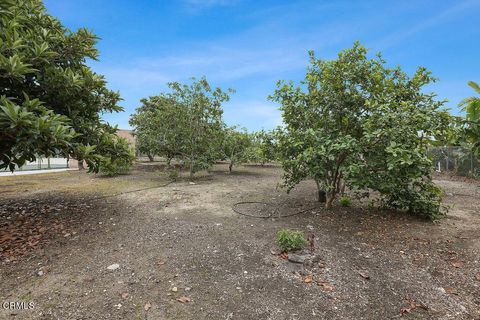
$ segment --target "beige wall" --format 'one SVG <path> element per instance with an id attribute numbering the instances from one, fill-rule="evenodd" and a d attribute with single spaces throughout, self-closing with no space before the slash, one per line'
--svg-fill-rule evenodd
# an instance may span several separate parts
<path id="1" fill-rule="evenodd" d="M 68 164 L 69 168 L 73 168 L 78 169 L 78 160 L 71 158 L 70 158 L 68 162 Z"/>
<path id="2" fill-rule="evenodd" d="M 130 144 L 133 150 L 135 151 L 135 139 L 132 133 L 132 130 L 130 130 L 118 129 L 117 134 L 120 137 L 126 138 Z"/>

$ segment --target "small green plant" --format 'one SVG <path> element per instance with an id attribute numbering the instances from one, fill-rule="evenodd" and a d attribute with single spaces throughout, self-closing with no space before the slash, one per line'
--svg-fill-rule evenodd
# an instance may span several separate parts
<path id="1" fill-rule="evenodd" d="M 131 165 L 131 160 L 117 159 L 113 160 L 109 158 L 104 158 L 100 163 L 100 167 L 99 169 L 100 173 L 104 174 L 105 176 L 112 177 L 117 175 L 126 174 L 129 172 Z"/>
<path id="2" fill-rule="evenodd" d="M 345 207 L 349 207 L 351 205 L 351 201 L 349 197 L 345 195 L 344 195 L 340 197 L 339 202 L 341 206 Z"/>
<path id="3" fill-rule="evenodd" d="M 175 181 L 178 177 L 179 176 L 178 171 L 174 170 L 170 170 L 168 175 L 170 180 L 174 180 Z"/>
<path id="4" fill-rule="evenodd" d="M 283 251 L 289 251 L 302 249 L 306 245 L 307 241 L 304 236 L 303 232 L 297 231 L 293 231 L 286 229 L 280 229 L 277 234 L 277 243 Z"/>

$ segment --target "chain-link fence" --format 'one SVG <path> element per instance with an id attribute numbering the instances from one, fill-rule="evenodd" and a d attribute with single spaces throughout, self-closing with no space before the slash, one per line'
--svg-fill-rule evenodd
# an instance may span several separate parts
<path id="1" fill-rule="evenodd" d="M 429 149 L 429 154 L 432 158 L 437 172 L 448 172 L 456 175 L 476 178 L 480 178 L 480 159 L 474 155 L 472 151 L 461 147 L 455 147 L 451 146 L 449 147 L 433 147 Z"/>

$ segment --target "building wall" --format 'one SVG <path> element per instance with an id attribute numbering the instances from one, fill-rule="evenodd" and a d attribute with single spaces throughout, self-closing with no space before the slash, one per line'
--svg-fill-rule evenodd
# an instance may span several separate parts
<path id="1" fill-rule="evenodd" d="M 132 130 L 118 129 L 117 134 L 120 137 L 126 138 L 129 143 L 134 151 L 136 150 L 135 145 L 135 139 L 133 135 Z"/>
<path id="2" fill-rule="evenodd" d="M 71 158 L 68 161 L 68 167 L 73 169 L 77 169 L 79 168 L 78 164 L 78 160 Z"/>

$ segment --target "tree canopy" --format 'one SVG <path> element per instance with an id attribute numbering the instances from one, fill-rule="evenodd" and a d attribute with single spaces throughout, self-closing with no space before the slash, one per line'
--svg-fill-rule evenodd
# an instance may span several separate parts
<path id="1" fill-rule="evenodd" d="M 145 154 L 153 161 L 153 157 L 157 155 L 165 157 L 169 164 L 173 157 L 179 155 L 181 145 L 186 142 L 184 140 L 184 135 L 180 134 L 178 130 L 182 128 L 181 123 L 184 109 L 174 102 L 176 101 L 167 94 L 162 94 L 146 98 L 141 100 L 142 106 L 137 109 L 135 114 L 131 115 L 129 123 L 135 128 L 134 132 L 137 148 L 140 153 Z"/>
<path id="2" fill-rule="evenodd" d="M 15 1 L 5 0 L 0 3 L 0 81 L 0 129 L 2 137 L 0 144 L 0 168 L 8 168 L 12 170 L 28 161 L 32 161 L 38 156 L 69 155 L 81 160 L 86 159 L 92 171 L 97 171 L 102 156 L 112 156 L 95 152 L 98 144 L 111 142 L 115 129 L 101 121 L 101 113 L 121 111 L 119 94 L 108 89 L 104 77 L 92 71 L 86 61 L 98 59 L 98 52 L 95 46 L 97 37 L 86 29 L 82 28 L 74 32 L 64 27 L 59 20 L 49 15 L 41 0 L 21 0 Z M 124 148 L 122 155 L 128 158 L 129 148 Z"/>
<path id="3" fill-rule="evenodd" d="M 167 83 L 171 91 L 160 95 L 141 100 L 142 105 L 130 119 L 130 123 L 134 128 L 135 135 L 139 138 L 139 150 L 148 153 L 164 156 L 168 159 L 175 157 L 183 161 L 189 168 L 191 178 L 199 170 L 209 168 L 220 156 L 224 134 L 224 128 L 222 103 L 229 101 L 229 95 L 233 90 L 223 91 L 219 88 L 212 88 L 204 76 L 200 79 L 192 78 L 190 84 L 182 84 L 178 82 Z"/>
<path id="4" fill-rule="evenodd" d="M 327 191 L 326 208 L 331 207 L 344 182 L 353 188 L 366 188 L 380 191 L 384 206 L 411 211 L 420 215 L 436 218 L 442 214 L 440 189 L 431 182 L 430 175 L 433 166 L 426 153 L 430 137 L 437 135 L 448 126 L 449 116 L 446 111 L 442 111 L 443 101 L 435 101 L 435 94 L 422 92 L 423 87 L 435 80 L 427 69 L 421 67 L 410 77 L 398 67 L 389 68 L 379 54 L 376 58 L 368 58 L 366 49 L 357 42 L 352 48 L 340 52 L 336 60 L 320 60 L 310 51 L 310 65 L 304 80 L 298 86 L 280 81 L 271 99 L 280 103 L 285 127 L 278 134 L 278 143 L 281 162 L 285 171 L 284 178 L 285 184 L 289 190 L 304 179 L 311 178 L 317 182 L 319 193 L 323 190 Z"/>
<path id="5" fill-rule="evenodd" d="M 224 136 L 223 140 L 222 147 L 223 158 L 230 160 L 229 171 L 232 172 L 234 164 L 248 162 L 248 149 L 251 145 L 251 136 L 245 128 L 239 130 L 235 127 L 227 127 L 224 131 Z"/>
<path id="6" fill-rule="evenodd" d="M 465 141 L 471 145 L 471 149 L 473 149 L 473 152 L 480 156 L 480 96 L 471 96 L 461 101 L 460 106 L 466 113 L 464 133 L 465 135 Z M 469 81 L 468 84 L 476 93 L 480 95 L 480 86 L 476 83 L 472 81 Z"/>

